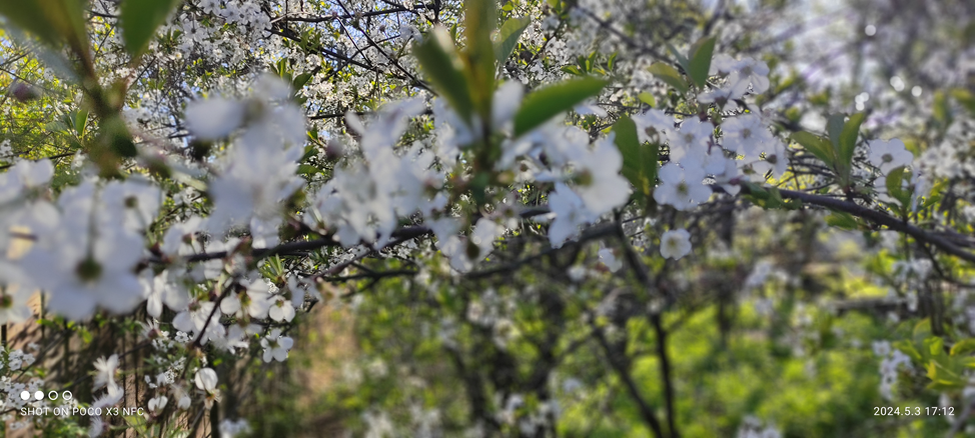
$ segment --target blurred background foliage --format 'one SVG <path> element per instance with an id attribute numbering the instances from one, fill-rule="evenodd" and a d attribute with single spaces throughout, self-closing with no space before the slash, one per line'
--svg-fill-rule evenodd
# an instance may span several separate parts
<path id="1" fill-rule="evenodd" d="M 654 254 L 641 256 L 657 275 L 661 290 L 680 290 L 679 305 L 661 316 L 658 329 L 645 315 L 660 304 L 630 289 L 634 281 L 628 269 L 612 275 L 598 260 L 601 244 L 586 241 L 549 252 L 545 238 L 529 230 L 508 240 L 496 256 L 501 275 L 429 284 L 448 268 L 441 256 L 417 261 L 407 254 L 369 261 L 375 271 L 417 270 L 416 278 L 337 279 L 329 301 L 295 328 L 297 343 L 287 364 L 253 362 L 219 371 L 237 376 L 238 415 L 250 419 L 254 436 L 424 436 L 435 422 L 451 435 L 463 436 L 475 425 L 493 421 L 500 435 L 588 437 L 649 436 L 650 431 L 630 391 L 637 391 L 662 417 L 667 399 L 656 349 L 665 335 L 677 429 L 686 437 L 733 436 L 753 416 L 790 437 L 885 437 L 936 436 L 952 426 L 941 416 L 874 416 L 874 406 L 939 406 L 942 391 L 926 388 L 924 357 L 904 380 L 924 383 L 896 386 L 896 403 L 880 395 L 879 358 L 870 350 L 873 341 L 912 339 L 924 318 L 905 299 L 910 291 L 886 287 L 892 267 L 904 255 L 877 249 L 883 234 L 873 230 L 843 231 L 828 227 L 812 212 L 751 211 L 743 217 L 718 210 L 692 218 L 699 233 L 694 247 L 711 248 L 677 270 Z M 548 41 L 573 41 L 573 19 L 597 21 L 600 36 L 618 40 L 620 56 L 668 58 L 667 44 L 683 47 L 702 35 L 719 35 L 727 53 L 759 57 L 772 67 L 770 94 L 760 103 L 772 109 L 782 131 L 822 127 L 827 113 L 858 110 L 883 115 L 864 129 L 885 138 L 902 135 L 917 155 L 944 139 L 952 125 L 970 120 L 975 89 L 975 3 L 963 0 L 727 1 L 680 2 L 664 0 L 514 0 L 502 3 L 502 18 L 526 14 L 537 22 L 556 17 L 559 22 L 549 37 L 519 43 L 509 66 L 512 73 L 542 60 L 548 71 L 591 73 L 595 69 L 624 78 L 647 66 L 636 63 L 613 67 L 613 55 L 590 48 L 567 60 Z M 77 88 L 46 69 L 31 48 L 15 42 L 0 27 L 0 87 L 9 91 L 0 100 L 0 157 L 56 157 L 58 182 L 73 181 L 72 156 L 92 141 L 94 133 Z M 202 53 L 173 58 L 177 41 L 163 38 L 127 94 L 126 107 L 136 124 L 166 128 L 152 133 L 177 138 L 186 134 L 179 122 L 157 123 L 180 113 L 187 94 L 220 86 L 223 79 L 269 68 L 294 80 L 302 74 L 287 61 L 268 66 L 259 47 L 251 57 L 223 63 Z M 313 132 L 345 129 L 338 113 L 369 110 L 409 89 L 410 79 L 393 69 L 350 87 L 357 74 L 322 63 L 314 91 L 299 95 L 314 118 Z M 291 54 L 332 42 L 351 30 L 329 23 L 282 37 Z M 929 285 L 942 312 L 965 286 L 944 282 Z M 656 238 L 656 223 L 640 219 L 626 224 L 627 234 Z M 660 84 L 646 88 L 650 100 L 679 103 L 679 94 Z M 763 261 L 775 265 L 767 280 L 752 288 L 747 281 Z M 461 2 L 444 0 L 442 21 L 457 21 Z M 331 14 L 334 6 L 327 2 L 301 2 L 310 14 Z M 646 107 L 648 97 L 622 95 L 617 104 L 625 108 Z M 93 38 L 114 31 L 99 16 L 92 16 Z M 599 270 L 604 276 L 577 281 L 566 269 Z M 971 268 L 948 261 L 946 267 L 956 279 L 971 276 Z M 522 419 L 523 429 L 493 418 L 498 413 Z M 545 414 L 557 419 L 551 429 L 533 428 Z M 326 176 L 332 164 L 311 162 L 314 171 Z M 105 69 L 125 64 L 107 53 Z M 146 108 L 143 96 L 167 95 Z M 545 81 L 528 74 L 524 82 L 534 86 Z M 613 308 L 599 307 L 614 293 Z M 623 256 L 608 238 L 603 245 Z M 591 122 L 593 132 L 607 128 Z M 581 9 L 603 11 L 586 16 Z M 616 368 L 630 371 L 624 380 Z"/>

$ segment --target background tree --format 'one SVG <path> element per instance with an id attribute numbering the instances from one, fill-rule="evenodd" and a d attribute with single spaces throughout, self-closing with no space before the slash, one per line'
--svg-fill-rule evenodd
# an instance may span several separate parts
<path id="1" fill-rule="evenodd" d="M 322 436 L 348 432 L 370 436 L 863 436 L 959 433 L 971 424 L 971 232 L 972 9 L 966 3 L 828 2 L 486 1 L 138 1 L 43 0 L 2 3 L 3 140 L 3 244 L 4 399 L 9 430 L 29 428 L 49 436 L 121 434 L 164 436 Z M 69 387 L 73 401 L 24 401 L 21 392 Z M 24 407 L 86 408 L 87 416 L 25 415 Z"/>

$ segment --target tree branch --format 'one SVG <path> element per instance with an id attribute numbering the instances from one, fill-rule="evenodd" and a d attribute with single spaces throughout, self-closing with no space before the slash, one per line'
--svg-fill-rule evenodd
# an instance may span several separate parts
<path id="1" fill-rule="evenodd" d="M 610 365 L 624 384 L 630 396 L 636 403 L 641 416 L 653 432 L 655 437 L 660 438 L 664 437 L 661 424 L 653 409 L 643 397 L 629 372 L 628 367 L 622 362 L 619 359 L 606 338 L 602 328 L 598 327 L 594 321 L 590 321 L 593 331 L 593 335 L 606 354 L 607 359 Z"/>
<path id="2" fill-rule="evenodd" d="M 905 221 L 896 218 L 888 214 L 851 202 L 831 197 L 790 190 L 779 190 L 782 198 L 799 200 L 807 204 L 816 205 L 848 213 L 872 222 L 909 235 L 920 241 L 933 245 L 945 252 L 975 264 L 975 253 L 969 252 L 940 236 L 921 229 Z M 750 189 L 745 185 L 741 185 L 741 194 L 751 194 Z"/>
<path id="3" fill-rule="evenodd" d="M 296 17 L 280 16 L 272 19 L 270 23 L 283 22 L 295 22 L 318 23 L 359 18 L 363 18 L 377 16 L 392 14 L 402 12 L 413 12 L 417 10 L 432 8 L 434 6 L 420 4 L 411 9 L 404 7 L 396 7 L 383 10 L 365 12 L 349 13 L 341 15 L 337 14 L 333 15 L 309 17 Z"/>

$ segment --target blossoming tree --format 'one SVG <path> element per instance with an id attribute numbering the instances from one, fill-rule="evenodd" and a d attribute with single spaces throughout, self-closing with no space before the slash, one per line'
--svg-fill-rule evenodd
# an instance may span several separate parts
<path id="1" fill-rule="evenodd" d="M 157 436 L 281 436 L 354 432 L 374 436 L 686 436 L 879 435 L 894 429 L 953 434 L 972 425 L 975 313 L 967 292 L 973 287 L 975 200 L 971 192 L 975 56 L 970 5 L 948 2 L 927 12 L 947 16 L 947 55 L 965 75 L 930 78 L 925 58 L 896 72 L 854 70 L 849 85 L 832 84 L 846 73 L 814 74 L 825 63 L 796 48 L 791 28 L 771 38 L 761 33 L 770 15 L 777 30 L 794 11 L 782 5 L 756 9 L 721 1 L 679 6 L 657 1 L 561 0 L 306 1 L 300 0 L 39 0 L 32 2 L 0 1 L 4 82 L 0 225 L 3 342 L 2 401 L 9 429 L 31 428 L 52 437 L 122 433 Z M 282 399 L 308 390 L 293 371 L 309 364 L 345 370 L 307 410 Z M 308 333 L 324 313 L 352 328 L 318 338 Z M 869 13 L 857 13 L 856 39 L 887 33 Z M 43 407 L 83 408 L 84 416 L 26 414 Z M 74 398 L 39 399 L 21 394 L 67 388 Z M 313 354 L 321 343 L 350 346 L 336 356 Z M 332 430 L 304 424 L 323 410 Z M 897 69 L 903 63 L 885 58 L 874 63 Z M 896 38 L 876 47 L 906 45 Z"/>

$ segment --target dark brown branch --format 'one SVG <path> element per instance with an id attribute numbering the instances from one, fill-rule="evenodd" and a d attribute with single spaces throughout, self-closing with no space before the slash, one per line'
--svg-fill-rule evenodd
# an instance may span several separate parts
<path id="1" fill-rule="evenodd" d="M 680 437 L 676 427 L 675 402 L 675 396 L 669 358 L 666 345 L 666 333 L 662 325 L 660 313 L 655 312 L 650 315 L 650 319 L 655 331 L 657 339 L 656 344 L 661 373 L 661 379 L 664 387 L 665 405 L 668 428 L 670 435 L 675 438 Z M 650 277 L 646 267 L 635 250 L 631 246 L 630 242 L 623 229 L 622 223 L 618 222 L 616 232 L 624 251 L 626 261 L 635 274 L 642 285 L 649 290 L 659 290 Z"/>
<path id="2" fill-rule="evenodd" d="M 380 279 L 401 276 L 410 276 L 415 275 L 419 272 L 416 270 L 396 270 L 390 271 L 358 274 L 336 277 L 322 277 L 323 280 L 333 283 L 359 280 L 366 279 Z"/>
<path id="3" fill-rule="evenodd" d="M 617 353 L 609 343 L 602 329 L 595 324 L 595 322 L 589 322 L 593 329 L 593 335 L 605 353 L 608 362 L 623 383 L 630 396 L 636 403 L 641 416 L 646 424 L 650 427 L 653 432 L 655 437 L 660 438 L 664 437 L 661 424 L 654 411 L 654 410 L 644 398 L 629 372 L 627 365 L 617 357 Z"/>
<path id="4" fill-rule="evenodd" d="M 391 14 L 403 12 L 413 12 L 417 10 L 427 9 L 432 7 L 432 5 L 422 5 L 416 5 L 413 10 L 405 7 L 396 7 L 388 9 L 376 11 L 329 15 L 325 16 L 305 17 L 294 17 L 282 16 L 273 18 L 270 23 L 283 22 L 297 22 L 316 23 L 329 22 L 337 20 L 346 20 L 350 19 L 371 17 Z"/>
<path id="5" fill-rule="evenodd" d="M 907 234 L 921 242 L 933 245 L 945 252 L 967 261 L 975 263 L 975 253 L 968 252 L 951 242 L 936 234 L 928 232 L 890 215 L 855 203 L 832 197 L 789 190 L 778 190 L 783 199 L 799 200 L 806 204 L 810 204 L 848 213 L 867 220 L 876 224 L 885 226 L 892 230 Z M 745 185 L 741 185 L 741 193 L 750 195 L 750 189 Z"/>
<path id="6" fill-rule="evenodd" d="M 340 246 L 340 243 L 333 238 L 334 234 L 329 234 L 321 238 L 303 241 L 286 242 L 271 248 L 254 249 L 252 256 L 259 259 L 279 255 L 304 255 L 304 252 L 334 246 Z M 394 240 L 384 247 L 394 246 L 411 239 L 431 234 L 432 230 L 425 226 L 406 226 L 392 232 L 391 236 Z M 224 258 L 230 255 L 230 251 L 220 251 L 209 253 L 198 253 L 185 258 L 185 262 L 197 262 Z M 526 219 L 549 213 L 548 207 L 538 207 L 524 210 L 520 214 L 521 218 Z M 154 257 L 146 260 L 147 263 L 166 263 L 166 260 Z"/>
<path id="7" fill-rule="evenodd" d="M 45 159 L 54 160 L 71 156 L 76 154 L 76 152 L 71 152 L 67 153 L 64 153 L 38 159 L 32 161 L 39 161 Z M 6 169 L 14 166 L 14 164 L 8 164 L 0 166 L 0 170 Z"/>
<path id="8" fill-rule="evenodd" d="M 661 379 L 664 384 L 665 403 L 668 427 L 672 438 L 678 438 L 679 434 L 676 427 L 675 396 L 671 371 L 671 367 L 667 350 L 667 334 L 664 329 L 661 322 L 661 315 L 658 313 L 653 313 L 650 317 L 657 339 L 656 343 L 661 373 Z"/>
<path id="9" fill-rule="evenodd" d="M 328 57 L 372 71 L 380 72 L 375 66 L 369 65 L 355 60 L 338 52 L 332 50 L 322 46 L 320 46 L 315 48 L 316 51 Z M 286 28 L 280 29 L 271 28 L 266 30 L 270 33 L 293 41 L 300 42 L 303 40 L 291 30 Z"/>

